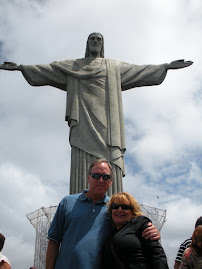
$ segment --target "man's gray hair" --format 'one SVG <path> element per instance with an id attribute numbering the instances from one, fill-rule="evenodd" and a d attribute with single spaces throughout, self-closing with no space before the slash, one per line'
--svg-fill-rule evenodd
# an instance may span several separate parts
<path id="1" fill-rule="evenodd" d="M 113 170 L 111 165 L 110 162 L 109 162 L 105 159 L 96 159 L 90 166 L 88 172 L 88 174 L 90 174 L 92 170 L 93 166 L 94 166 L 99 163 L 105 163 L 109 166 L 111 174 L 112 177 L 113 175 Z"/>

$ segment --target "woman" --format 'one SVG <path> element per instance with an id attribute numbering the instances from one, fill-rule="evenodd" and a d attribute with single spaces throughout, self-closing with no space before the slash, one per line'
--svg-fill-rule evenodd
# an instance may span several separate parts
<path id="1" fill-rule="evenodd" d="M 11 268 L 10 264 L 8 260 L 1 252 L 3 248 L 5 240 L 5 239 L 4 235 L 0 233 L 0 269 L 11 269 Z"/>
<path id="2" fill-rule="evenodd" d="M 191 268 L 197 269 L 201 269 L 202 267 L 202 225 L 200 225 L 195 228 L 195 229 L 192 236 L 192 241 L 190 247 L 186 249 L 182 258 L 181 264 L 179 268 L 182 269 L 188 268 L 193 269 Z"/>
<path id="3" fill-rule="evenodd" d="M 106 269 L 108 268 L 113 269 L 124 269 L 132 268 L 139 269 L 147 269 L 151 268 L 156 269 L 168 269 L 167 261 L 166 256 L 162 247 L 158 241 L 143 238 L 142 235 L 143 230 L 148 227 L 148 222 L 151 222 L 151 220 L 144 216 L 140 209 L 140 206 L 136 200 L 129 194 L 125 192 L 121 192 L 112 196 L 109 205 L 108 213 L 112 222 L 112 232 L 110 237 L 105 243 L 102 253 L 102 257 L 101 268 Z"/>

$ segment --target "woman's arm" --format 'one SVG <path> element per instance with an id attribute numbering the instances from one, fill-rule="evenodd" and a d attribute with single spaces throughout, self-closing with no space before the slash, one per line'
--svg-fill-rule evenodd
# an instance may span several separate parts
<path id="1" fill-rule="evenodd" d="M 163 248 L 159 242 L 158 240 L 147 239 L 143 237 L 142 236 L 143 231 L 148 228 L 149 219 L 145 217 L 144 217 L 142 225 L 139 229 L 137 233 L 137 235 L 141 243 L 142 250 L 152 269 L 168 269 L 168 267 L 166 255 Z"/>

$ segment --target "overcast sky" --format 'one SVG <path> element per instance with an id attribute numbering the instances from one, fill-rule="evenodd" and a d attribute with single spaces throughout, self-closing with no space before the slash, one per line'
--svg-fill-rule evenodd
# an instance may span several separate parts
<path id="1" fill-rule="evenodd" d="M 160 64 L 179 59 L 191 60 L 195 63 L 188 68 L 168 71 L 165 81 L 159 86 L 136 88 L 122 93 L 123 99 L 127 150 L 125 155 L 126 167 L 126 176 L 123 180 L 124 190 L 129 192 L 142 204 L 167 210 L 166 222 L 162 230 L 162 243 L 168 258 L 170 268 L 173 268 L 176 253 L 181 242 L 192 235 L 196 219 L 202 215 L 202 45 L 201 27 L 202 23 L 202 0 L 84 0 L 1 0 L 0 7 L 0 62 L 11 61 L 21 64 L 34 64 L 47 63 L 57 60 L 73 59 L 84 57 L 87 36 L 92 32 L 102 32 L 105 40 L 105 57 L 136 64 Z M 10 260 L 14 269 L 26 269 L 33 265 L 35 236 L 35 231 L 25 215 L 45 206 L 56 205 L 69 192 L 70 148 L 68 141 L 69 130 L 65 120 L 65 92 L 49 87 L 31 87 L 24 79 L 20 72 L 10 72 L 0 70 L 0 209 L 1 215 L 0 230 L 7 238 L 3 252 Z"/>

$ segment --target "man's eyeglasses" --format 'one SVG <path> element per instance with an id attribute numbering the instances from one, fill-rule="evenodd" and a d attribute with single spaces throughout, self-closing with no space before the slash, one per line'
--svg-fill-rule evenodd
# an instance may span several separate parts
<path id="1" fill-rule="evenodd" d="M 90 174 L 93 178 L 98 180 L 102 177 L 103 180 L 107 180 L 111 179 L 111 175 L 107 174 L 93 173 L 89 173 L 89 176 Z"/>
<path id="2" fill-rule="evenodd" d="M 134 208 L 130 205 L 128 204 L 117 204 L 113 203 L 111 206 L 111 209 L 119 209 L 120 206 L 122 210 L 129 210 Z"/>

